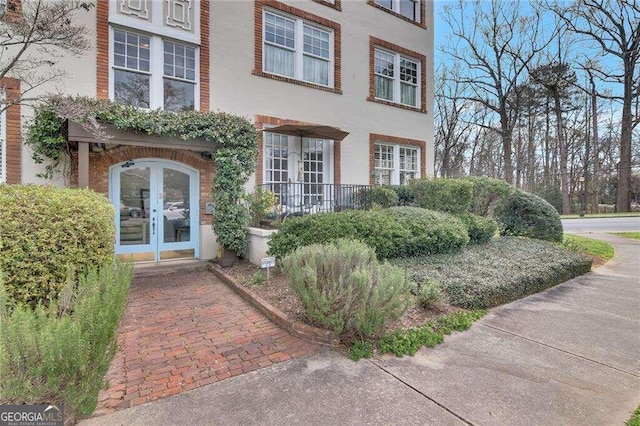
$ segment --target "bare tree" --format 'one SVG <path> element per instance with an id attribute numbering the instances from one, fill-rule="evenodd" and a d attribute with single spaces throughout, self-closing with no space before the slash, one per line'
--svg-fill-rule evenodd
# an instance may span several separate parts
<path id="1" fill-rule="evenodd" d="M 0 12 L 0 79 L 11 76 L 21 81 L 20 94 L 7 99 L 0 106 L 0 112 L 13 104 L 32 100 L 29 93 L 47 83 L 60 80 L 67 74 L 57 67 L 60 60 L 68 55 L 79 56 L 90 47 L 86 27 L 73 23 L 77 12 L 88 11 L 93 7 L 92 2 L 64 0 L 7 0 Z"/>
<path id="2" fill-rule="evenodd" d="M 627 0 L 577 0 L 569 5 L 561 4 L 552 4 L 552 9 L 570 30 L 591 40 L 602 55 L 619 59 L 618 64 L 608 68 L 593 68 L 593 72 L 604 82 L 623 84 L 622 96 L 611 96 L 611 98 L 622 102 L 622 118 L 620 140 L 620 158 L 618 172 L 616 207 L 618 211 L 630 211 L 631 177 L 632 166 L 631 155 L 633 129 L 640 123 L 640 3 Z"/>
<path id="3" fill-rule="evenodd" d="M 499 117 L 500 125 L 486 127 L 497 132 L 501 140 L 503 156 L 504 176 L 507 182 L 513 183 L 512 145 L 513 131 L 517 118 L 517 87 L 526 77 L 527 66 L 550 42 L 552 35 L 543 36 L 542 12 L 534 8 L 529 8 L 525 12 L 519 1 L 508 1 L 492 0 L 488 2 L 480 0 L 469 1 L 459 0 L 457 4 L 444 10 L 443 18 L 451 28 L 453 36 L 451 42 L 442 47 L 443 52 L 461 65 L 460 83 L 469 87 L 469 93 L 463 94 L 462 99 L 480 103 Z"/>

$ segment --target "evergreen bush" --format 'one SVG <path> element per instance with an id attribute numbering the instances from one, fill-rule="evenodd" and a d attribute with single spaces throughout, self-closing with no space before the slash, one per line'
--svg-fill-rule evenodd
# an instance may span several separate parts
<path id="1" fill-rule="evenodd" d="M 457 216 L 464 224 L 467 227 L 470 244 L 483 244 L 490 240 L 496 233 L 498 227 L 496 221 L 489 217 L 483 217 L 472 213 L 468 213 Z"/>
<path id="2" fill-rule="evenodd" d="M 338 240 L 334 243 L 322 245 L 316 244 L 300 248 L 282 260 L 283 268 L 289 279 L 290 285 L 302 302 L 307 319 L 313 324 L 333 330 L 346 341 L 375 337 L 379 334 L 387 320 L 396 320 L 406 311 L 410 300 L 409 288 L 403 269 L 384 263 L 379 263 L 373 249 L 360 242 L 351 240 Z"/>
<path id="3" fill-rule="evenodd" d="M 563 236 L 563 227 L 558 213 L 553 206 L 538 196 L 518 190 L 519 191 L 515 191 L 499 204 L 494 211 L 494 216 L 499 225 L 501 235 L 520 236 L 536 239 L 558 242 L 562 242 Z"/>
<path id="4" fill-rule="evenodd" d="M 50 186 L 28 185 L 0 185 L 0 268 L 4 276 L 4 282 L 9 298 L 12 302 L 34 306 L 57 298 L 65 282 L 69 265 L 80 275 L 113 260 L 115 234 L 114 211 L 110 202 L 105 196 L 89 190 L 65 189 Z"/>
<path id="5" fill-rule="evenodd" d="M 416 205 L 422 208 L 455 214 L 459 214 L 468 212 L 471 204 L 473 191 L 473 184 L 467 180 L 446 178 L 438 178 L 426 179 L 410 180 L 409 187 L 414 196 Z"/>
<path id="6" fill-rule="evenodd" d="M 93 269 L 77 278 L 70 272 L 62 293 L 46 307 L 39 302 L 35 308 L 17 305 L 8 310 L 9 296 L 0 276 L 0 404 L 60 404 L 65 406 L 66 421 L 72 424 L 76 415 L 90 415 L 97 405 L 98 393 L 103 387 L 103 378 L 116 351 L 116 330 L 125 308 L 133 271 L 131 264 L 106 264 L 97 272 Z"/>

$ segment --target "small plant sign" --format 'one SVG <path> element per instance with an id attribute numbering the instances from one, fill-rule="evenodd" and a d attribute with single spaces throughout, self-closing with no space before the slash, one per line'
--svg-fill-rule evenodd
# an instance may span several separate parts
<path id="1" fill-rule="evenodd" d="M 261 268 L 265 269 L 266 267 L 267 272 L 266 277 L 267 275 L 267 284 L 271 283 L 270 282 L 270 269 L 271 267 L 275 267 L 276 262 L 276 258 L 272 256 L 273 257 L 267 257 L 261 258 Z"/>

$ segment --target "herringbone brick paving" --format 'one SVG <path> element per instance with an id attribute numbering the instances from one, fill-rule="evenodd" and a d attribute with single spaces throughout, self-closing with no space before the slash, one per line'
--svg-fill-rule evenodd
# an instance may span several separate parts
<path id="1" fill-rule="evenodd" d="M 277 363 L 316 352 L 318 346 L 295 337 L 279 328 L 220 281 L 209 272 L 187 273 L 135 279 L 130 291 L 128 305 L 119 330 L 117 353 L 105 377 L 110 387 L 100 393 L 98 408 L 94 414 L 99 415 L 175 394 Z"/>

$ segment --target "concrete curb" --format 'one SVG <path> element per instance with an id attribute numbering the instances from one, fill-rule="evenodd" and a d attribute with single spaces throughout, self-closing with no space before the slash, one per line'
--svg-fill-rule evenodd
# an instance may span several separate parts
<path id="1" fill-rule="evenodd" d="M 232 277 L 225 272 L 217 265 L 213 264 L 209 264 L 208 269 L 244 299 L 255 307 L 268 318 L 280 327 L 293 335 L 306 341 L 327 346 L 335 347 L 342 346 L 339 338 L 333 331 L 321 329 L 296 321 L 295 322 L 289 319 L 286 314 L 270 304 L 250 290 L 242 286 Z"/>

